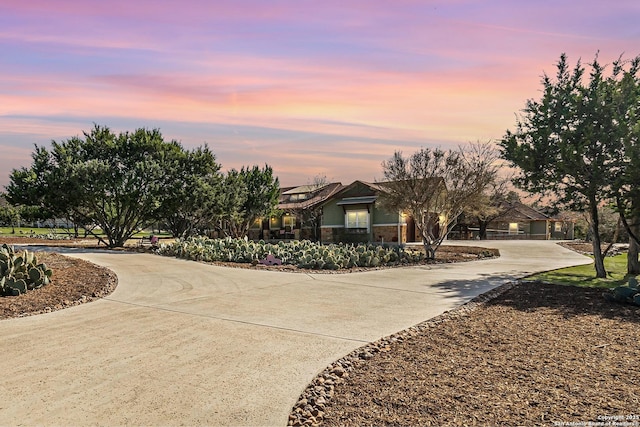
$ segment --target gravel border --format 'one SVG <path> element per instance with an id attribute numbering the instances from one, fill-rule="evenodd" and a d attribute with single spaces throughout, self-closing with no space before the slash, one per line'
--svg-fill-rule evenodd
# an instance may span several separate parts
<path id="1" fill-rule="evenodd" d="M 376 353 L 389 351 L 391 344 L 419 335 L 440 324 L 466 316 L 473 311 L 519 285 L 523 282 L 519 280 L 501 285 L 476 297 L 462 305 L 409 328 L 365 345 L 355 350 L 326 367 L 323 371 L 319 373 L 305 389 L 300 396 L 290 412 L 287 426 L 318 426 L 322 424 L 324 417 L 324 410 L 328 401 L 333 397 L 335 385 L 342 383 L 351 371 L 373 358 Z"/>

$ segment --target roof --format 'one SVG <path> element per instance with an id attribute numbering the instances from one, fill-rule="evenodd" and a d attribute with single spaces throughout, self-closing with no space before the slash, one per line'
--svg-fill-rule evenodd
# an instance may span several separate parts
<path id="1" fill-rule="evenodd" d="M 336 204 L 340 206 L 343 205 L 367 204 L 368 204 L 372 203 L 376 201 L 378 197 L 376 196 L 362 196 L 360 197 L 354 197 L 344 198 L 337 202 Z"/>
<path id="2" fill-rule="evenodd" d="M 354 197 L 366 197 L 377 196 L 380 192 L 384 191 L 381 185 L 367 182 L 363 181 L 356 180 L 350 184 L 342 187 L 339 191 L 335 193 L 335 197 L 349 198 Z"/>
<path id="3" fill-rule="evenodd" d="M 289 187 L 285 189 L 281 189 L 281 193 L 277 209 L 284 210 L 284 211 L 291 210 L 308 209 L 321 203 L 333 195 L 344 187 L 341 183 L 335 182 L 323 186 L 313 185 L 306 185 L 294 187 Z M 290 197 L 296 194 L 309 194 L 309 197 L 301 200 L 291 200 Z M 302 191 L 305 189 L 310 191 Z"/>
<path id="4" fill-rule="evenodd" d="M 358 181 L 368 186 L 374 190 L 382 192 L 386 191 L 385 187 L 384 186 L 385 182 L 375 183 L 371 183 L 363 181 Z"/>
<path id="5" fill-rule="evenodd" d="M 536 210 L 535 209 L 520 202 L 515 202 L 511 203 L 505 202 L 500 205 L 502 212 L 494 221 L 511 219 L 516 219 L 534 221 L 539 221 L 550 220 L 550 217 Z"/>
<path id="6" fill-rule="evenodd" d="M 284 189 L 282 190 L 287 190 L 280 193 L 284 195 L 297 194 L 310 193 L 325 187 L 327 185 L 331 185 L 329 184 L 323 184 L 325 185 L 319 184 L 321 185 L 304 185 L 296 187 L 293 187 L 289 189 Z"/>
<path id="7" fill-rule="evenodd" d="M 370 196 L 376 196 L 382 193 L 388 193 L 394 186 L 394 184 L 401 184 L 403 181 L 386 181 L 374 183 L 357 180 L 347 186 L 344 186 L 336 196 L 341 197 Z M 427 178 L 428 180 L 443 181 L 443 178 Z"/>

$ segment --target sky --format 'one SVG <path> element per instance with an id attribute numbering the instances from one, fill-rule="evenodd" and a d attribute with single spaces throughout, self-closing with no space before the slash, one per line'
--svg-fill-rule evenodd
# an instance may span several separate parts
<path id="1" fill-rule="evenodd" d="M 410 0 L 152 0 L 0 0 L 0 190 L 8 183 L 11 169 L 30 166 L 34 145 L 45 146 L 77 136 L 99 123 L 117 132 L 159 127 L 166 140 L 176 139 L 188 150 L 207 143 L 224 169 L 270 164 L 283 186 L 308 184 L 318 176 L 347 184 L 355 180 L 374 181 L 382 178 L 381 163 L 399 150 L 408 155 L 422 148 L 454 148 L 469 141 L 497 141 L 513 126 L 527 99 L 539 99 L 543 73 L 553 75 L 560 55 L 566 53 L 571 64 L 592 61 L 598 51 L 600 63 L 640 55 L 640 3 L 636 0 L 597 1 L 593 0 L 416 1 Z"/>

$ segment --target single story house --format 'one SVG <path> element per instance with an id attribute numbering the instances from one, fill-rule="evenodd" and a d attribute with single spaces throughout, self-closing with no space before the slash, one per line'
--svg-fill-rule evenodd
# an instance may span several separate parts
<path id="1" fill-rule="evenodd" d="M 256 222 L 249 231 L 249 238 L 256 240 L 302 239 L 319 240 L 320 234 L 320 218 L 322 214 L 321 204 L 345 186 L 338 182 L 324 184 L 315 184 L 281 188 L 278 203 L 276 208 L 279 213 L 268 218 L 264 218 Z"/>
<path id="2" fill-rule="evenodd" d="M 336 192 L 322 204 L 321 243 L 337 243 L 376 242 L 403 243 L 416 241 L 417 234 L 414 221 L 409 217 L 399 212 L 390 212 L 381 208 L 376 202 L 379 196 L 384 190 L 383 184 L 360 181 L 356 181 Z"/>
<path id="3" fill-rule="evenodd" d="M 504 202 L 501 206 L 501 211 L 498 216 L 489 222 L 487 228 L 487 239 L 525 239 L 540 240 L 563 239 L 572 240 L 574 237 L 574 222 L 550 216 L 520 202 Z M 478 238 L 478 229 L 477 224 L 474 228 L 471 224 L 468 228 L 474 238 Z"/>

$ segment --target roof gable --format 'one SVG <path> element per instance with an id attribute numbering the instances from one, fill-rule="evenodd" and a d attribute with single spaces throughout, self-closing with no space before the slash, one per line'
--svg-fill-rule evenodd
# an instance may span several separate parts
<path id="1" fill-rule="evenodd" d="M 548 216 L 520 202 L 516 202 L 510 203 L 506 202 L 501 205 L 502 213 L 494 220 L 508 220 L 506 219 L 514 220 L 516 219 L 534 221 L 541 221 L 551 219 Z"/>
<path id="2" fill-rule="evenodd" d="M 340 190 L 335 196 L 336 197 L 344 198 L 365 197 L 375 196 L 381 191 L 378 185 L 356 180 L 352 183 Z"/>

